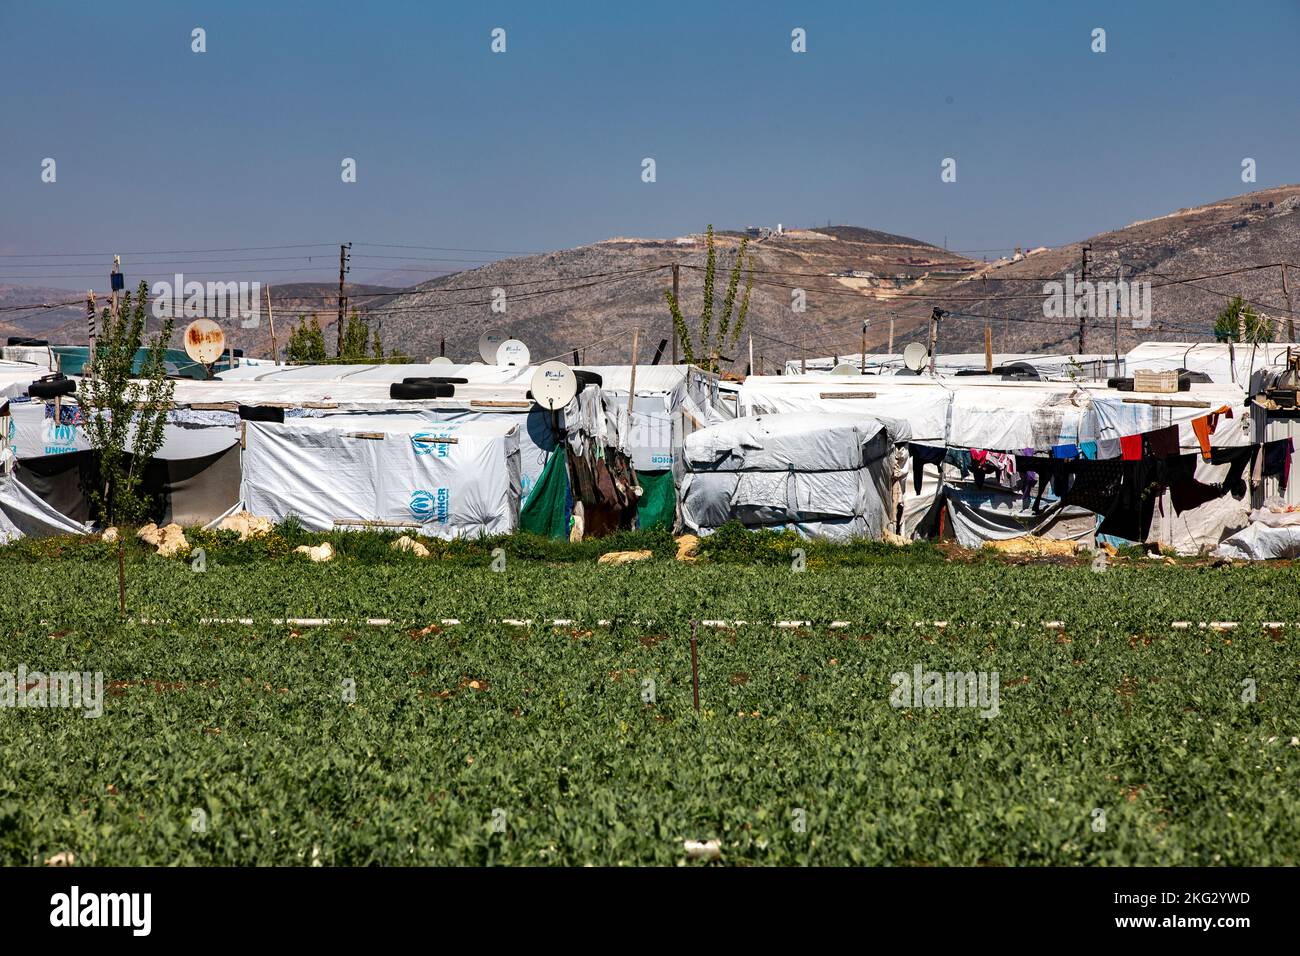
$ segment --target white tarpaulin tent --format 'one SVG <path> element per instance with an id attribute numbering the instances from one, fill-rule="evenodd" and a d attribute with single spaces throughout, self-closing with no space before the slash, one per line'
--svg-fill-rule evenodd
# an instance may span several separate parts
<path id="1" fill-rule="evenodd" d="M 681 485 L 681 515 L 688 529 L 705 534 L 732 519 L 752 527 L 791 528 L 808 537 L 839 539 L 853 537 L 878 539 L 893 521 L 891 446 L 908 438 L 907 426 L 901 422 L 823 413 L 767 415 L 730 420 L 696 432 L 687 438 L 683 453 L 685 473 Z"/>
<path id="2" fill-rule="evenodd" d="M 1245 391 L 1230 384 L 1196 384 L 1186 393 L 1121 392 L 1098 383 L 1056 382 L 1006 382 L 981 378 L 858 376 L 820 376 L 750 376 L 741 387 L 739 402 L 741 415 L 817 411 L 900 418 L 909 424 L 915 443 L 951 448 L 1021 452 L 1027 447 L 1044 454 L 1055 446 L 1117 439 L 1176 424 L 1183 453 L 1200 451 L 1192 426 L 1193 420 L 1228 405 L 1235 417 L 1220 421 L 1211 439 L 1215 447 L 1242 446 L 1260 440 L 1245 406 Z M 1176 515 L 1167 492 L 1152 523 L 1151 539 L 1187 552 L 1213 547 L 1223 534 L 1244 526 L 1250 501 L 1229 495 Z M 949 499 L 949 512 L 956 529 L 996 537 L 995 525 L 1034 527 L 1041 533 L 1076 537 L 1075 514 L 1062 515 L 1044 528 L 1041 515 L 1019 514 L 1016 503 L 985 500 L 976 488 L 969 499 L 956 494 Z M 940 488 L 935 468 L 927 468 L 920 495 L 905 481 L 903 533 L 910 533 L 932 508 Z M 1206 484 L 1223 480 L 1229 466 L 1198 462 L 1195 477 Z M 957 471 L 944 465 L 945 483 L 953 485 Z M 906 460 L 897 467 L 910 473 Z"/>
<path id="3" fill-rule="evenodd" d="M 291 420 L 283 423 L 248 422 L 243 465 L 243 503 L 249 512 L 277 521 L 296 514 L 307 528 L 318 530 L 362 526 L 413 529 L 424 535 L 451 538 L 510 533 L 516 528 L 519 510 L 519 453 L 517 425 L 497 422 L 417 422 L 376 415 Z"/>
<path id="4" fill-rule="evenodd" d="M 1206 373 L 1214 384 L 1234 384 L 1254 392 L 1262 387 L 1261 378 L 1282 371 L 1287 351 L 1286 344 L 1190 343 L 1168 342 L 1144 342 L 1131 349 L 1125 357 L 1126 375 L 1132 376 L 1136 370 L 1165 371 L 1183 368 L 1189 371 Z"/>
<path id="5" fill-rule="evenodd" d="M 992 360 L 994 369 L 1016 363 L 1030 366 L 1044 379 L 1068 379 L 1073 377 L 1089 380 L 1103 379 L 1114 374 L 1115 360 L 1113 355 L 1091 353 L 1074 355 L 1057 353 L 993 353 Z M 784 375 L 799 375 L 804 368 L 809 375 L 826 375 L 838 364 L 848 364 L 861 371 L 865 365 L 867 376 L 906 373 L 902 353 L 868 353 L 864 364 L 860 352 L 846 355 L 787 361 L 784 366 Z M 985 353 L 940 353 L 935 362 L 936 371 L 942 374 L 952 374 L 961 371 L 983 372 L 987 367 Z"/>

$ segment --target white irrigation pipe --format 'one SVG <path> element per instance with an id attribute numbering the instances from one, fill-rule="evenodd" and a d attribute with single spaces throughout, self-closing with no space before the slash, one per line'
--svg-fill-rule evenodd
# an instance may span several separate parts
<path id="1" fill-rule="evenodd" d="M 266 623 L 299 627 L 325 627 L 337 625 L 360 624 L 381 627 L 405 623 L 389 618 L 370 618 L 354 620 L 345 618 L 271 618 Z M 198 620 L 201 625 L 233 625 L 252 626 L 258 623 L 257 619 L 244 617 L 234 618 L 205 617 Z M 701 626 L 714 629 L 728 629 L 750 626 L 752 622 L 741 620 L 710 619 L 699 621 Z M 1201 621 L 1194 625 L 1200 629 L 1209 629 L 1222 632 L 1237 629 L 1241 623 L 1230 621 Z M 769 626 L 784 629 L 814 628 L 815 622 L 808 620 L 774 620 Z M 532 627 L 536 622 L 532 619 L 503 618 L 486 622 L 515 627 Z M 914 621 L 912 627 L 946 629 L 951 623 L 946 620 Z M 569 618 L 556 618 L 543 623 L 555 627 L 582 626 L 579 621 Z M 1288 622 L 1267 621 L 1260 624 L 1262 630 L 1280 630 L 1294 625 Z M 825 626 L 830 629 L 846 629 L 852 627 L 854 622 L 845 620 L 833 620 Z M 1049 630 L 1065 630 L 1067 621 L 1042 621 L 1042 627 Z M 1192 621 L 1173 621 L 1168 625 L 1174 630 L 1187 630 L 1193 627 Z M 458 618 L 445 618 L 437 622 L 442 626 L 458 626 L 464 622 Z M 142 618 L 135 622 L 143 625 L 168 624 L 172 621 Z M 633 620 L 628 622 L 640 626 L 654 625 L 654 620 Z M 614 622 L 609 619 L 599 619 L 594 626 L 611 627 Z M 1016 627 L 1025 627 L 1024 621 L 1004 622 Z M 883 626 L 894 626 L 888 620 Z M 987 622 L 979 622 L 983 627 Z"/>

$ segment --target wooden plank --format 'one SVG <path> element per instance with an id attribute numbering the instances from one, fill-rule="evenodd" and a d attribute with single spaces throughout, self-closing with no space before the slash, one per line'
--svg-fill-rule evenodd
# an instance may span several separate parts
<path id="1" fill-rule="evenodd" d="M 422 526 L 419 522 L 402 521 L 378 519 L 365 519 L 346 517 L 334 517 L 330 519 L 335 525 L 373 527 L 398 528 L 418 528 Z"/>
<path id="2" fill-rule="evenodd" d="M 191 410 L 199 410 L 228 411 L 232 412 L 237 411 L 238 405 L 234 402 L 195 402 L 188 405 Z M 186 407 L 184 406 L 173 406 L 176 407 Z"/>
<path id="3" fill-rule="evenodd" d="M 854 392 L 824 392 L 820 393 L 820 399 L 873 399 L 877 397 L 877 393 L 868 391 Z"/>
<path id="4" fill-rule="evenodd" d="M 412 436 L 412 441 L 424 444 L 458 444 L 458 438 L 454 437 L 437 437 L 421 435 Z"/>
<path id="5" fill-rule="evenodd" d="M 336 402 L 303 402 L 301 408 L 318 409 L 337 409 L 340 405 Z"/>
<path id="6" fill-rule="evenodd" d="M 531 409 L 534 403 L 527 401 L 509 401 L 487 400 L 471 400 L 469 404 L 471 408 L 498 408 L 521 409 Z"/>
<path id="7" fill-rule="evenodd" d="M 1132 404 L 1145 404 L 1160 407 L 1199 408 L 1208 408 L 1212 407 L 1210 402 L 1194 400 L 1160 399 L 1128 398 L 1124 398 L 1122 402 Z"/>
<path id="8" fill-rule="evenodd" d="M 386 435 L 384 432 L 346 432 L 343 437 L 372 440 L 384 440 Z"/>

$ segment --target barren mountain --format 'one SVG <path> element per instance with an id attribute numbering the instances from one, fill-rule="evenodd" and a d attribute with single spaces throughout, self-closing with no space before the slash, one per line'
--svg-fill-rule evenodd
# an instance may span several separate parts
<path id="1" fill-rule="evenodd" d="M 869 320 L 868 351 L 885 351 L 893 324 L 894 349 L 926 338 L 932 308 L 946 310 L 940 329 L 941 352 L 982 350 L 986 320 L 997 351 L 1078 350 L 1079 319 L 1044 312 L 1048 283 L 1081 278 L 1083 248 L 1089 245 L 1087 278 L 1102 282 L 1118 278 L 1150 284 L 1151 323 L 1137 330 L 1126 317 L 1118 323 L 1118 349 L 1149 339 L 1208 340 L 1215 318 L 1232 295 L 1242 295 L 1260 312 L 1273 317 L 1284 339 L 1289 307 L 1282 291 L 1281 261 L 1300 265 L 1300 185 L 1259 191 L 1139 222 L 1062 247 L 1034 250 L 1014 261 L 978 262 L 919 240 L 849 225 L 783 231 L 749 229 L 754 278 L 749 318 L 737 344 L 724 350 L 730 369 L 745 371 L 750 333 L 757 367 L 770 371 L 785 359 L 858 353 L 864 320 Z M 677 264 L 684 312 L 693 327 L 698 321 L 703 293 L 704 236 L 697 234 L 675 239 L 618 238 L 550 253 L 502 260 L 403 290 L 349 284 L 350 300 L 380 326 L 385 344 L 422 359 L 445 353 L 456 360 L 476 360 L 479 334 L 491 326 L 528 343 L 535 360 L 571 356 L 575 349 L 586 364 L 628 360 L 634 328 L 640 328 L 640 361 L 647 361 L 661 341 L 672 337 L 664 291 L 672 286 L 672 266 Z M 280 347 L 297 315 L 317 314 L 332 346 L 337 291 L 330 282 L 274 286 L 273 304 Z M 74 305 L 59 309 L 0 312 L 0 325 L 60 342 L 85 341 L 83 307 Z M 75 300 L 67 291 L 0 286 L 0 306 Z M 1111 352 L 1117 345 L 1114 318 L 1086 318 L 1084 352 Z M 720 232 L 716 238 L 720 262 L 715 297 L 720 306 L 742 232 Z M 231 343 L 253 355 L 268 353 L 269 323 L 254 331 L 226 323 Z M 1300 283 L 1300 268 L 1288 280 Z"/>

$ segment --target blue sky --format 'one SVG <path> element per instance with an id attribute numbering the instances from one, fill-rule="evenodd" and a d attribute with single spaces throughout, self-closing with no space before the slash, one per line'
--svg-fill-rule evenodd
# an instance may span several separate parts
<path id="1" fill-rule="evenodd" d="M 1063 243 L 1178 208 L 1299 180 L 1300 3 L 887 3 L 302 3 L 228 2 L 9 3 L 0 7 L 0 281 L 84 288 L 105 269 L 14 255 L 126 252 L 128 277 L 171 271 L 140 252 L 321 243 L 319 249 L 247 251 L 256 264 L 210 263 L 225 276 L 332 278 L 337 269 L 337 242 L 355 240 L 353 279 L 391 268 L 454 269 L 475 263 L 364 258 L 385 253 L 472 260 L 493 254 L 362 248 L 362 242 L 540 252 L 615 236 L 674 236 L 716 225 L 850 223 L 910 235 L 964 251 Z M 1257 160 L 1257 183 L 1240 181 L 1242 157 Z M 357 159 L 357 183 L 340 181 L 342 158 Z M 807 53 L 791 52 L 791 29 L 807 30 Z M 192 28 L 206 29 L 207 53 L 191 53 Z M 957 182 L 940 182 L 940 162 L 957 159 Z M 57 183 L 41 183 L 41 161 L 57 161 Z M 506 53 L 489 50 L 494 27 L 506 29 Z M 1107 52 L 1090 51 L 1093 28 L 1106 29 Z M 644 157 L 655 158 L 657 182 L 640 180 Z"/>

